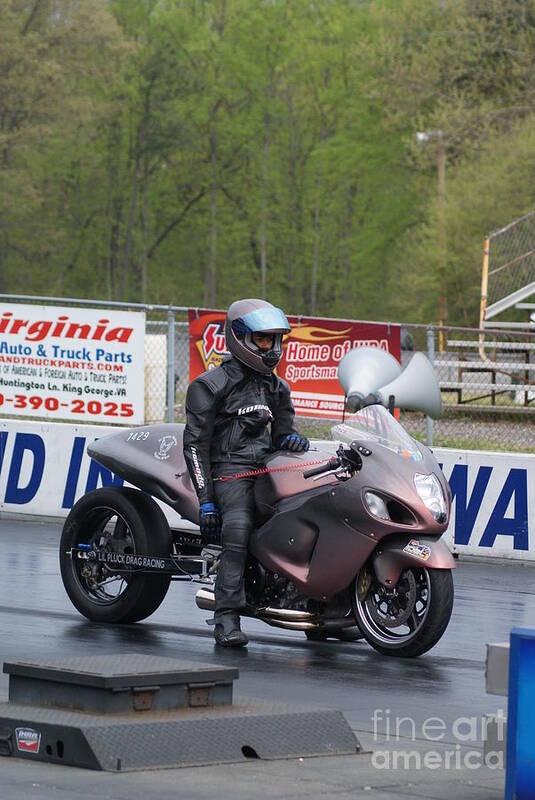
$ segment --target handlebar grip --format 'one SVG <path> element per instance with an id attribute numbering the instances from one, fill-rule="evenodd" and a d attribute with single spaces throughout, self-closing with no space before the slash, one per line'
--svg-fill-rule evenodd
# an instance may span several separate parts
<path id="1" fill-rule="evenodd" d="M 337 458 L 332 458 L 325 464 L 321 465 L 312 468 L 303 472 L 303 477 L 307 479 L 313 476 L 321 474 L 332 470 L 340 466 L 340 460 Z"/>

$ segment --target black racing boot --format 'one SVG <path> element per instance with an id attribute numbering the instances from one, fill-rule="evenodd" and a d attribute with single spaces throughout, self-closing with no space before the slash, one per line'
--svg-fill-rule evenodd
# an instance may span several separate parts
<path id="1" fill-rule="evenodd" d="M 241 631 L 239 614 L 235 613 L 226 613 L 215 617 L 212 624 L 215 624 L 214 636 L 217 644 L 226 647 L 242 647 L 248 645 L 248 638 L 245 633 Z"/>

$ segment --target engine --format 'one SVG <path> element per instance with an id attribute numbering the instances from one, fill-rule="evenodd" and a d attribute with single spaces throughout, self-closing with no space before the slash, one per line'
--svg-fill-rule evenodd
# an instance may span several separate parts
<path id="1" fill-rule="evenodd" d="M 247 565 L 245 573 L 245 588 L 247 604 L 254 607 L 267 606 L 278 608 L 300 608 L 300 601 L 304 609 L 307 601 L 304 595 L 300 595 L 292 581 L 277 573 L 272 573 L 257 562 L 250 560 Z"/>

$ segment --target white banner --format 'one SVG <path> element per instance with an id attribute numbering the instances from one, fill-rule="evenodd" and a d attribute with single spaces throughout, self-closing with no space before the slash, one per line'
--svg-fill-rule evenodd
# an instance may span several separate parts
<path id="1" fill-rule="evenodd" d="M 86 446 L 97 438 L 119 430 L 117 427 L 12 421 L 7 420 L 0 423 L 0 511 L 51 517 L 66 517 L 76 500 L 91 490 L 102 486 L 123 485 L 124 481 L 89 458 L 86 452 Z M 167 505 L 159 503 L 172 527 L 193 528 L 192 524 L 184 520 Z"/>
<path id="2" fill-rule="evenodd" d="M 461 451 L 438 448 L 434 451 L 450 484 L 453 496 L 451 524 L 444 538 L 454 552 L 486 557 L 492 556 L 530 561 L 535 561 L 535 456 L 531 455 Z M 102 485 L 121 485 L 123 480 L 87 457 L 86 445 L 100 436 L 117 429 L 102 426 L 51 424 L 23 421 L 2 421 L 0 425 L 0 511 L 57 517 L 67 515 L 74 502 L 85 493 Z M 172 527 L 193 527 L 168 507 L 162 506 Z"/>
<path id="3" fill-rule="evenodd" d="M 453 501 L 450 525 L 445 536 L 446 541 L 454 553 L 535 561 L 535 455 L 468 451 L 434 448 L 434 454 L 441 465 L 451 488 Z"/>
<path id="4" fill-rule="evenodd" d="M 145 313 L 65 307 L 12 304 L 0 304 L 0 413 L 18 416 L 44 417 L 54 419 L 92 420 L 111 423 L 144 423 L 144 353 Z"/>

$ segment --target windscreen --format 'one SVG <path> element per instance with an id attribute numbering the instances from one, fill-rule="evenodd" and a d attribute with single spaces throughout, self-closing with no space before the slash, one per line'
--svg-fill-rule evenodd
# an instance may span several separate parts
<path id="1" fill-rule="evenodd" d="M 382 405 L 373 405 L 363 409 L 341 424 L 332 427 L 333 438 L 348 444 L 355 440 L 372 442 L 381 445 L 402 456 L 417 461 L 422 460 L 422 455 L 416 442 L 406 432 L 390 413 Z"/>

